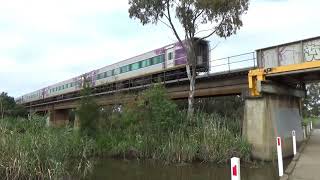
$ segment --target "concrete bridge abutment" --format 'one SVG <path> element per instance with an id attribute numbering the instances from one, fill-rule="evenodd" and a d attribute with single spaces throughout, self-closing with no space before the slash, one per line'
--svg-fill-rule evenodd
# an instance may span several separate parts
<path id="1" fill-rule="evenodd" d="M 282 145 L 283 157 L 288 157 L 293 155 L 292 144 L 292 130 L 295 130 L 298 143 L 303 141 L 302 121 L 301 102 L 302 98 L 292 95 L 277 94 L 273 93 L 274 94 L 262 94 L 264 96 L 247 98 L 245 101 L 245 107 L 243 127 L 243 135 L 252 146 L 252 158 L 269 161 L 277 158 L 276 149 L 276 137 L 279 136 L 282 138 Z"/>
<path id="2" fill-rule="evenodd" d="M 49 116 L 48 114 L 49 122 L 48 126 L 59 127 L 63 127 L 67 126 L 70 122 L 70 110 L 68 109 L 59 109 L 55 110 L 49 110 Z"/>

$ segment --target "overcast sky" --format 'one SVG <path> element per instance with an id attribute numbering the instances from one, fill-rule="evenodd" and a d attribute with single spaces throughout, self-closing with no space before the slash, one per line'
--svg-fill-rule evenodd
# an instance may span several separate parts
<path id="1" fill-rule="evenodd" d="M 4 0 L 0 0 L 0 92 L 4 91 L 15 97 L 47 86 L 55 83 L 142 53 L 174 42 L 175 38 L 170 29 L 161 24 L 155 25 L 142 26 L 139 21 L 128 18 L 128 7 L 127 0 Z M 318 15 L 320 4 L 320 0 L 256 0 L 251 2 L 248 12 L 243 17 L 244 25 L 237 34 L 225 40 L 214 37 L 209 39 L 212 46 L 219 44 L 212 52 L 211 58 L 215 59 L 252 51 L 256 49 L 287 42 L 316 36 L 320 36 L 320 16 Z"/>

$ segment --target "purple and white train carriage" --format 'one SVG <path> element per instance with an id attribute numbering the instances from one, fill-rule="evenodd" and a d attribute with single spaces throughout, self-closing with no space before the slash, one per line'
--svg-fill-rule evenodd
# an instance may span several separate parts
<path id="1" fill-rule="evenodd" d="M 164 71 L 168 72 L 181 71 L 185 71 L 185 66 L 187 62 L 187 56 L 186 52 L 182 47 L 180 43 L 175 43 L 128 59 L 84 74 L 71 79 L 66 80 L 49 86 L 44 88 L 24 95 L 16 99 L 17 102 L 22 104 L 63 95 L 81 90 L 83 83 L 83 79 L 87 79 L 92 87 L 97 87 L 112 83 L 119 81 L 123 81 L 130 79 L 142 77 L 146 75 L 158 74 Z M 202 40 L 197 43 L 196 51 L 197 61 L 197 70 L 203 72 L 209 71 L 209 45 L 207 41 Z"/>

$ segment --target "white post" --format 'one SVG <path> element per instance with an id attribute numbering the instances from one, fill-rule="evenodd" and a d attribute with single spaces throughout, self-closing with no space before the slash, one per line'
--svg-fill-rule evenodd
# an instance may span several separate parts
<path id="1" fill-rule="evenodd" d="M 231 180 L 240 180 L 240 158 L 234 157 L 232 158 L 231 159 Z"/>
<path id="2" fill-rule="evenodd" d="M 313 121 L 310 121 L 310 127 L 312 131 L 313 128 Z"/>
<path id="3" fill-rule="evenodd" d="M 282 153 L 281 142 L 281 138 L 279 137 L 277 137 L 277 147 L 278 161 L 279 175 L 280 177 L 283 176 L 283 164 Z"/>
<path id="4" fill-rule="evenodd" d="M 293 130 L 292 133 L 293 149 L 293 153 L 295 157 L 296 154 L 296 137 L 295 130 Z"/>
<path id="5" fill-rule="evenodd" d="M 304 125 L 303 128 L 303 137 L 305 140 L 307 136 L 306 135 L 306 129 Z"/>

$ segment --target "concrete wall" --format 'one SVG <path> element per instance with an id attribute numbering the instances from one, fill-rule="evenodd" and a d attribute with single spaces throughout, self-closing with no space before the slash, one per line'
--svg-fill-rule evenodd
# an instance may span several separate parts
<path id="1" fill-rule="evenodd" d="M 69 110 L 67 109 L 62 109 L 60 110 L 50 110 L 49 113 L 49 117 L 50 121 L 49 125 L 55 127 L 63 127 L 67 125 L 68 125 L 69 121 Z"/>
<path id="2" fill-rule="evenodd" d="M 293 155 L 292 148 L 292 143 L 291 134 L 292 130 L 296 130 L 297 141 L 300 142 L 303 140 L 303 135 L 301 123 L 302 120 L 300 108 L 300 99 L 290 96 L 285 96 L 273 95 L 265 94 L 263 97 L 246 99 L 245 104 L 245 108 L 243 128 L 243 134 L 246 139 L 252 144 L 252 154 L 253 158 L 264 160 L 271 160 L 276 158 L 276 137 L 279 136 L 282 138 L 283 145 L 282 149 L 284 158 Z"/>

